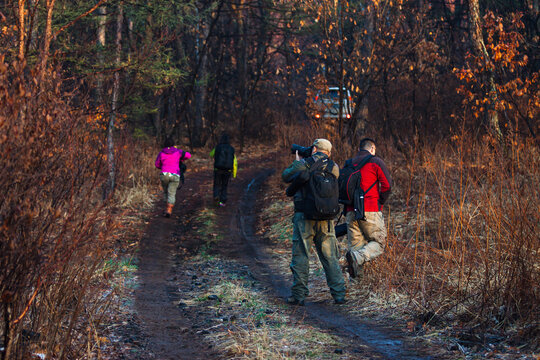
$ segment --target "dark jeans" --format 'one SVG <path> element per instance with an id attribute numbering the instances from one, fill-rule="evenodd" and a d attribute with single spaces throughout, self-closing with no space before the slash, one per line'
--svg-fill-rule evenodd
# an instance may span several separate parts
<path id="1" fill-rule="evenodd" d="M 229 180 L 231 173 L 229 170 L 214 170 L 214 178 L 213 195 L 214 199 L 226 204 L 227 198 L 227 188 Z"/>

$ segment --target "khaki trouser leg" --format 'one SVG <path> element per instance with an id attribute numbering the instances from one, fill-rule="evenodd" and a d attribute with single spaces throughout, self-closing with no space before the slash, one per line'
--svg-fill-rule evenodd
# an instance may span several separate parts
<path id="1" fill-rule="evenodd" d="M 382 254 L 386 243 L 387 233 L 382 212 L 365 212 L 366 220 L 355 220 L 353 211 L 347 213 L 346 218 L 348 232 L 347 235 L 348 247 L 355 259 L 360 264 L 372 260 Z"/>
<path id="2" fill-rule="evenodd" d="M 169 204 L 175 204 L 176 196 L 176 192 L 179 185 L 180 180 L 179 176 L 168 175 L 161 173 L 160 178 L 164 194 L 165 201 Z"/>

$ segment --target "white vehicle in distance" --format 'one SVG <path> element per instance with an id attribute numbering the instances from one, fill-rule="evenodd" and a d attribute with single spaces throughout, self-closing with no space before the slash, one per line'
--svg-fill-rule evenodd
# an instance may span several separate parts
<path id="1" fill-rule="evenodd" d="M 317 119 L 339 119 L 339 87 L 329 87 L 326 93 L 319 91 L 314 100 L 314 117 Z M 352 98 L 349 90 L 343 88 L 342 118 L 350 119 L 352 113 L 351 108 Z"/>

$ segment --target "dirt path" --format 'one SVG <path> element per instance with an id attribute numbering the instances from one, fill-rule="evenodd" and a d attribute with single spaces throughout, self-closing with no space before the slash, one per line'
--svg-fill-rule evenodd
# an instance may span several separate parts
<path id="1" fill-rule="evenodd" d="M 179 194 L 189 191 L 192 197 L 177 201 L 172 218 L 168 219 L 161 216 L 160 209 L 156 209 L 156 213 L 141 241 L 138 273 L 140 285 L 135 294 L 136 300 L 136 308 L 144 336 L 146 353 L 142 358 L 169 359 L 204 359 L 213 358 L 216 354 L 206 347 L 200 346 L 200 342 L 193 330 L 190 319 L 186 318 L 174 303 L 178 300 L 178 293 L 174 285 L 177 280 L 187 282 L 191 279 L 180 279 L 173 271 L 176 262 L 183 260 L 174 258 L 176 242 L 174 234 L 178 229 L 178 218 L 184 215 L 195 207 L 204 205 L 192 200 L 199 192 L 198 185 L 203 178 L 199 176 L 187 180 L 182 192 L 181 188 Z M 194 242 L 183 245 L 193 252 L 197 250 L 198 244 Z"/>
<path id="2" fill-rule="evenodd" d="M 204 193 L 211 189 L 212 175 L 210 171 L 202 171 L 190 175 L 180 194 L 188 195 L 177 204 L 173 218 L 169 219 L 154 217 L 141 243 L 139 272 L 140 286 L 136 293 L 136 307 L 145 341 L 146 358 L 167 359 L 214 359 L 226 357 L 211 345 L 204 336 L 209 333 L 207 329 L 220 325 L 211 326 L 213 314 L 191 308 L 181 301 L 183 294 L 205 286 L 205 270 L 198 267 L 190 258 L 204 244 L 204 240 L 193 234 L 196 226 L 186 218 L 195 211 L 211 205 Z M 257 165 L 241 164 L 242 172 L 240 178 L 233 181 L 230 186 L 230 199 L 226 208 L 216 209 L 218 229 L 221 234 L 220 242 L 210 249 L 211 255 L 233 260 L 243 265 L 241 270 L 258 282 L 267 294 L 281 304 L 289 292 L 290 280 L 280 276 L 270 255 L 270 250 L 263 240 L 255 236 L 256 218 L 261 204 L 257 202 L 258 194 L 263 188 L 266 179 L 273 174 L 271 159 L 267 158 L 249 162 Z M 352 355 L 347 358 L 368 359 L 428 359 L 443 358 L 430 356 L 428 351 L 415 344 L 398 331 L 367 321 L 352 317 L 338 306 L 324 302 L 308 302 L 305 307 L 292 307 L 286 308 L 298 321 L 345 338 L 350 347 L 346 350 Z"/>

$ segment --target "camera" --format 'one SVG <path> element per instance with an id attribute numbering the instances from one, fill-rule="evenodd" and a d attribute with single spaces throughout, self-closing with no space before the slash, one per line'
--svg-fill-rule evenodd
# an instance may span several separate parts
<path id="1" fill-rule="evenodd" d="M 299 156 L 303 158 L 307 158 L 311 156 L 312 154 L 313 146 L 306 147 L 295 144 L 292 144 L 291 149 L 291 153 L 294 154 L 298 151 Z"/>

